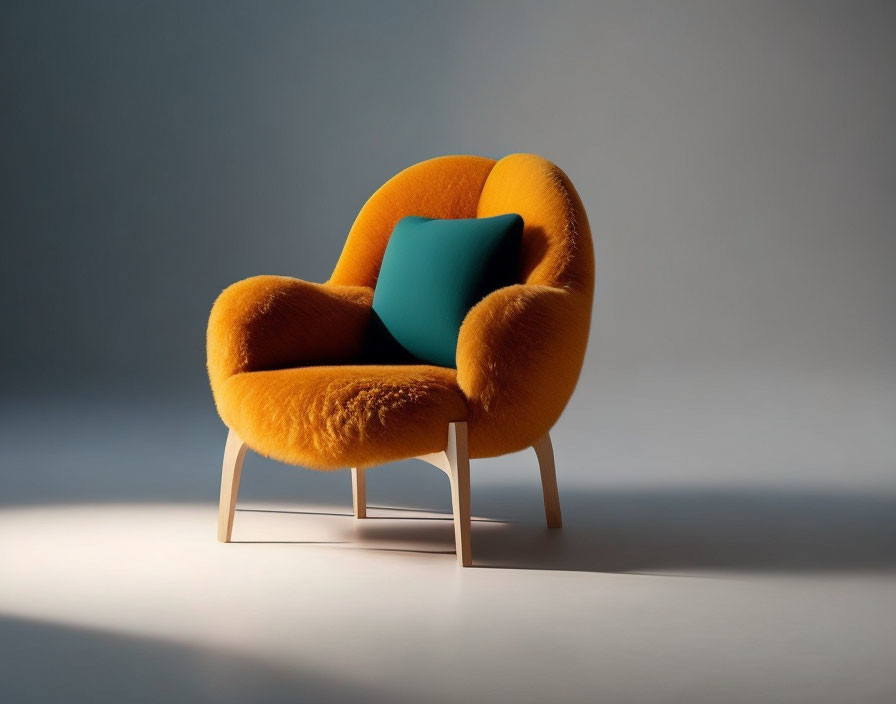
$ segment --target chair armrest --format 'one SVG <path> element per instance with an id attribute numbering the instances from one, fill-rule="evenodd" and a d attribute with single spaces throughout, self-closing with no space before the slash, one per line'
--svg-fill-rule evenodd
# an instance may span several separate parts
<path id="1" fill-rule="evenodd" d="M 573 391 L 581 369 L 590 325 L 590 295 L 551 286 L 531 285 L 514 285 L 497 290 L 478 303 L 467 315 L 460 330 L 457 351 L 458 383 L 468 400 L 472 422 L 470 430 L 471 451 L 477 456 L 490 456 L 523 449 L 545 434 L 559 417 Z"/>
<path id="2" fill-rule="evenodd" d="M 373 292 L 371 288 L 312 283 L 284 276 L 256 276 L 231 285 L 220 294 L 211 311 L 207 334 L 207 355 L 209 375 L 213 385 L 237 373 L 347 360 L 358 354 L 369 315 Z"/>

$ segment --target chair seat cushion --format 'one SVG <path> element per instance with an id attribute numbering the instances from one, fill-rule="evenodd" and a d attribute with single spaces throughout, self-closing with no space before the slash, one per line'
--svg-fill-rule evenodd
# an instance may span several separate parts
<path id="1" fill-rule="evenodd" d="M 341 366 L 320 366 L 242 373 L 231 376 L 221 383 L 215 395 L 221 417 L 254 451 L 278 460 L 317 469 L 337 469 L 351 466 L 366 467 L 443 450 L 446 444 L 448 422 L 467 419 L 467 405 L 457 385 L 455 370 L 427 365 L 345 365 Z"/>

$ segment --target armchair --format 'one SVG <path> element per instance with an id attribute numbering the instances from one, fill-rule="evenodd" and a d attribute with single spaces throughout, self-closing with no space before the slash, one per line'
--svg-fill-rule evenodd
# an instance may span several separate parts
<path id="1" fill-rule="evenodd" d="M 416 456 L 445 471 L 451 484 L 458 563 L 471 565 L 469 460 L 534 448 L 540 465 L 547 522 L 552 529 L 562 526 L 550 431 L 571 396 L 581 368 L 589 331 L 594 281 L 593 250 L 589 226 L 581 201 L 565 174 L 548 161 L 534 155 L 514 154 L 497 161 L 477 156 L 449 156 L 428 160 L 400 172 L 372 195 L 356 219 L 330 280 L 321 285 L 283 276 L 256 276 L 232 285 L 219 296 L 210 315 L 207 339 L 208 371 L 218 413 L 229 430 L 222 474 L 218 539 L 230 542 L 243 459 L 248 448 L 283 462 L 324 470 L 351 467 L 355 517 L 366 518 L 366 468 Z M 525 221 L 518 284 L 493 291 L 473 307 L 463 321 L 458 340 L 456 370 L 424 364 L 365 364 L 363 342 L 379 268 L 389 236 L 398 220 L 407 215 L 441 218 L 488 217 L 509 212 L 519 213 Z"/>

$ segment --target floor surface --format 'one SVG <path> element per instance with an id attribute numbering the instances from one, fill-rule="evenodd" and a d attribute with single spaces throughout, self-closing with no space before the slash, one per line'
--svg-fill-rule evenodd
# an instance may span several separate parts
<path id="1" fill-rule="evenodd" d="M 582 558 L 575 528 L 559 535 L 535 525 L 482 519 L 474 523 L 475 568 L 463 570 L 455 565 L 452 525 L 447 515 L 373 508 L 368 520 L 356 521 L 343 506 L 289 506 L 254 504 L 238 511 L 233 545 L 214 542 L 215 510 L 211 505 L 140 504 L 33 507 L 0 512 L 0 597 L 4 701 L 347 701 L 351 698 L 387 702 L 598 702 L 720 701 L 733 702 L 890 702 L 896 694 L 894 673 L 896 580 L 891 570 L 869 569 L 798 573 L 769 570 L 675 568 L 659 559 L 637 571 L 601 571 L 599 544 L 592 560 Z"/>
<path id="2" fill-rule="evenodd" d="M 0 421 L 0 702 L 477 702 L 888 703 L 896 700 L 896 493 L 892 484 L 875 482 L 876 468 L 853 485 L 783 476 L 772 482 L 772 465 L 752 462 L 765 473 L 722 476 L 715 482 L 680 471 L 638 479 L 635 472 L 596 472 L 558 442 L 558 471 L 564 514 L 563 531 L 545 529 L 534 455 L 473 462 L 473 569 L 456 566 L 447 478 L 419 461 L 382 467 L 368 473 L 369 519 L 352 518 L 349 475 L 300 471 L 249 454 L 231 545 L 216 542 L 216 501 L 224 430 L 209 410 L 181 414 L 148 407 L 139 418 L 110 407 L 19 407 Z M 607 453 L 601 463 L 623 466 Z"/>

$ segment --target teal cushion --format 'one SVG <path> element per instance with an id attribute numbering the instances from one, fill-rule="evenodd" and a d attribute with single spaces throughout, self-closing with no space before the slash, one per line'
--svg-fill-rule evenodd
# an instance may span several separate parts
<path id="1" fill-rule="evenodd" d="M 413 216 L 404 218 L 397 223 L 387 245 L 374 293 L 371 339 L 378 358 L 391 357 L 396 361 L 402 351 L 419 361 L 449 367 L 456 367 L 456 348 L 461 324 L 468 311 L 482 298 L 497 289 L 517 282 L 523 221 L 518 214 L 507 214 L 489 218 L 442 220 Z"/>

